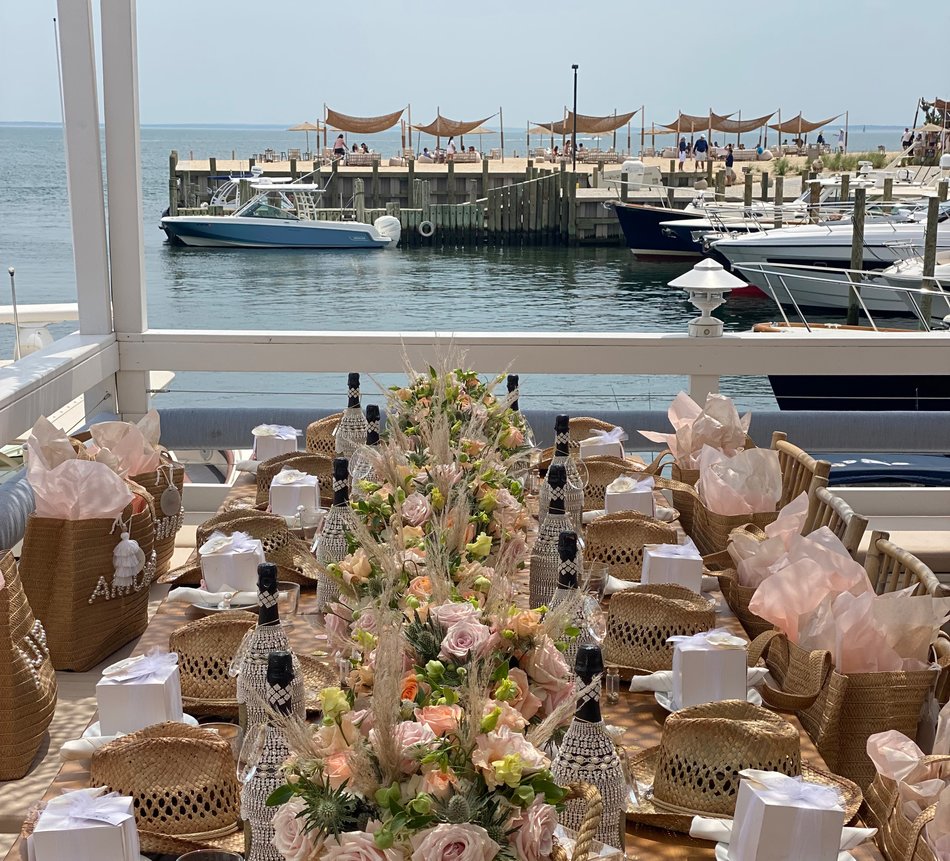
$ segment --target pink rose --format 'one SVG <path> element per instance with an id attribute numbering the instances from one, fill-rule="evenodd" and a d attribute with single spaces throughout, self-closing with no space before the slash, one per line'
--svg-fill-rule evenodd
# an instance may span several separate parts
<path id="1" fill-rule="evenodd" d="M 418 765 L 417 758 L 431 748 L 438 737 L 427 724 L 415 721 L 402 721 L 394 727 L 393 733 L 396 746 L 404 755 L 400 765 L 403 771 L 410 773 L 416 769 Z M 369 735 L 369 740 L 374 747 L 378 746 L 378 735 L 376 729 L 371 729 Z"/>
<path id="2" fill-rule="evenodd" d="M 491 636 L 490 628 L 472 618 L 460 620 L 449 627 L 441 644 L 440 657 L 449 660 L 454 659 L 463 660 L 473 653 L 479 654 Z"/>
<path id="3" fill-rule="evenodd" d="M 429 472 L 432 479 L 433 483 L 438 484 L 441 480 L 446 486 L 451 486 L 457 483 L 461 480 L 463 473 L 462 469 L 456 464 L 437 464 L 429 467 Z"/>
<path id="4" fill-rule="evenodd" d="M 426 601 L 431 597 L 432 585 L 430 577 L 422 575 L 413 578 L 409 583 L 408 588 L 408 594 L 421 601 Z"/>
<path id="5" fill-rule="evenodd" d="M 531 692 L 529 680 L 525 671 L 519 668 L 509 669 L 508 679 L 518 686 L 518 694 L 508 701 L 513 707 L 518 709 L 527 720 L 531 720 L 538 712 L 542 705 L 542 700 Z"/>
<path id="6" fill-rule="evenodd" d="M 444 736 L 457 730 L 462 714 L 461 706 L 455 705 L 435 705 L 413 710 L 416 720 L 427 725 L 438 736 Z"/>
<path id="7" fill-rule="evenodd" d="M 508 703 L 503 701 L 493 700 L 488 700 L 484 708 L 483 716 L 487 716 L 497 708 L 500 709 L 500 714 L 498 719 L 497 726 L 506 726 L 515 731 L 522 731 L 526 728 L 528 721 L 522 713 Z"/>
<path id="8" fill-rule="evenodd" d="M 560 707 L 565 701 L 569 700 L 573 701 L 575 696 L 575 689 L 573 685 L 565 684 L 562 688 L 555 690 L 549 690 L 544 699 L 544 711 L 545 715 L 550 715 Z M 569 723 L 573 717 L 569 712 L 565 717 L 565 723 Z"/>
<path id="9" fill-rule="evenodd" d="M 272 820 L 274 830 L 273 845 L 286 861 L 307 861 L 319 846 L 314 835 L 307 834 L 305 830 L 305 819 L 298 815 L 305 811 L 307 805 L 302 798 L 296 796 L 278 808 Z"/>
<path id="10" fill-rule="evenodd" d="M 548 861 L 552 853 L 554 845 L 554 832 L 558 822 L 556 807 L 545 803 L 541 795 L 535 797 L 534 802 L 512 821 L 511 825 L 517 829 L 508 839 L 514 848 L 519 861 Z"/>
<path id="11" fill-rule="evenodd" d="M 401 507 L 401 513 L 404 521 L 412 526 L 422 526 L 430 519 L 432 512 L 431 506 L 427 498 L 422 494 L 418 492 L 414 492 L 406 498 Z"/>
<path id="12" fill-rule="evenodd" d="M 360 614 L 353 624 L 352 629 L 354 631 L 362 630 L 372 634 L 377 633 L 377 626 L 376 611 L 371 608 L 366 608 L 360 612 Z"/>
<path id="13" fill-rule="evenodd" d="M 444 823 L 414 835 L 411 841 L 414 850 L 410 861 L 492 861 L 501 848 L 496 842 L 491 839 L 483 827 L 472 824 L 452 824 Z"/>
<path id="14" fill-rule="evenodd" d="M 374 840 L 374 834 L 378 827 L 378 823 L 370 823 L 365 832 L 345 832 L 335 838 L 331 837 L 324 844 L 320 857 L 321 861 L 396 861 L 401 858 L 401 853 L 393 849 L 382 850 L 377 847 Z"/>
<path id="15" fill-rule="evenodd" d="M 478 621 L 480 611 L 468 602 L 452 602 L 430 607 L 430 615 L 436 619 L 443 627 L 448 628 L 457 623 L 464 620 L 473 620 Z"/>
<path id="16" fill-rule="evenodd" d="M 343 783 L 352 777 L 352 772 L 349 762 L 348 753 L 345 751 L 332 754 L 325 758 L 323 772 L 333 789 L 339 789 Z"/>
<path id="17" fill-rule="evenodd" d="M 536 647 L 530 651 L 522 663 L 523 667 L 529 676 L 540 686 L 550 691 L 556 691 L 565 685 L 569 676 L 569 670 L 561 652 L 557 649 L 553 641 L 548 637 L 544 637 Z"/>
<path id="18" fill-rule="evenodd" d="M 499 441 L 502 448 L 512 449 L 520 447 L 524 444 L 524 434 L 520 429 L 514 426 L 509 426 L 502 434 Z"/>
<path id="19" fill-rule="evenodd" d="M 506 726 L 502 726 L 487 734 L 481 734 L 476 737 L 476 745 L 472 755 L 472 763 L 481 771 L 489 789 L 494 789 L 498 784 L 495 772 L 494 763 L 504 760 L 505 756 L 516 755 L 520 758 L 523 775 L 528 775 L 546 768 L 549 764 L 548 758 L 522 735 Z"/>

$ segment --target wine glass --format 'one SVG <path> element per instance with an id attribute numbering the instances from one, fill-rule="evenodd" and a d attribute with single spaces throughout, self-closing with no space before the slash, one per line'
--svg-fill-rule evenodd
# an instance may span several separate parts
<path id="1" fill-rule="evenodd" d="M 243 785 L 247 784 L 255 776 L 257 768 L 260 763 L 265 741 L 267 728 L 266 723 L 260 723 L 246 731 L 236 763 L 236 775 L 239 782 Z"/>

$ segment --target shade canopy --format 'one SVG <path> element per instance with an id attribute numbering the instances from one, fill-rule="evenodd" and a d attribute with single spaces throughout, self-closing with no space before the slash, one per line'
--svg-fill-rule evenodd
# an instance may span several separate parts
<path id="1" fill-rule="evenodd" d="M 753 131 L 762 127 L 774 116 L 775 112 L 755 118 L 733 120 L 726 117 L 712 114 L 714 121 L 712 125 L 713 130 L 725 133 L 744 133 Z"/>
<path id="2" fill-rule="evenodd" d="M 534 125 L 527 129 L 527 134 L 531 136 L 544 136 L 552 133 L 551 129 L 542 125 Z"/>
<path id="3" fill-rule="evenodd" d="M 721 130 L 715 125 L 714 120 L 720 122 L 726 121 L 733 115 L 719 115 L 712 112 L 705 115 L 690 115 L 680 112 L 677 119 L 673 123 L 662 124 L 665 128 L 683 133 L 692 134 L 709 130 L 712 126 L 713 130 Z"/>
<path id="4" fill-rule="evenodd" d="M 497 134 L 497 131 L 484 127 L 481 125 L 462 134 L 481 135 L 490 135 Z"/>
<path id="5" fill-rule="evenodd" d="M 945 130 L 942 126 L 932 123 L 928 123 L 912 130 L 915 132 L 926 133 L 932 133 L 941 132 Z"/>
<path id="6" fill-rule="evenodd" d="M 338 130 L 351 133 L 370 134 L 384 131 L 396 125 L 400 120 L 406 108 L 404 108 L 389 114 L 372 117 L 356 117 L 340 113 L 326 107 L 326 123 Z"/>
<path id="7" fill-rule="evenodd" d="M 448 137 L 468 134 L 472 132 L 494 116 L 494 114 L 478 120 L 468 122 L 451 120 L 438 113 L 435 119 L 427 125 L 414 125 L 413 128 L 418 131 L 436 137 Z"/>
<path id="8" fill-rule="evenodd" d="M 322 130 L 322 126 L 308 121 L 303 122 L 288 128 L 287 131 L 303 131 L 307 132 L 312 131 L 318 132 Z"/>
<path id="9" fill-rule="evenodd" d="M 770 124 L 768 127 L 781 133 L 789 133 L 804 134 L 809 133 L 825 126 L 842 116 L 842 113 L 818 122 L 813 122 L 804 120 L 800 112 L 796 117 L 784 121 L 780 123 Z"/>
<path id="10" fill-rule="evenodd" d="M 602 135 L 620 128 L 627 124 L 638 111 L 634 110 L 623 114 L 614 114 L 603 116 L 596 116 L 576 114 L 576 132 L 591 135 Z M 559 135 L 571 134 L 575 131 L 574 122 L 575 114 L 569 110 L 565 119 L 545 124 L 537 124 L 535 129 L 541 129 L 541 132 L 535 131 L 530 133 L 551 133 Z"/>

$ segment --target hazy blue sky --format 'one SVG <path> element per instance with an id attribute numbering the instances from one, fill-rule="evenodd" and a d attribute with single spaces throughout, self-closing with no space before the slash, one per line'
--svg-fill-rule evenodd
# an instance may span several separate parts
<path id="1" fill-rule="evenodd" d="M 599 114 L 646 105 L 647 121 L 667 122 L 678 109 L 691 113 L 742 111 L 747 117 L 781 108 L 787 117 L 802 110 L 808 118 L 820 118 L 849 109 L 853 123 L 911 123 L 917 97 L 950 94 L 945 57 L 925 35 L 948 32 L 950 0 L 914 0 L 909 20 L 891 0 L 809 0 L 730 3 L 710 0 L 601 0 L 590 7 L 582 1 L 467 0 L 412 2 L 408 0 L 281 0 L 138 0 L 141 119 L 143 123 L 290 123 L 321 116 L 324 101 L 339 111 L 361 115 L 383 114 L 411 102 L 414 122 L 429 122 L 438 104 L 449 118 L 480 118 L 503 106 L 506 126 L 557 118 L 571 99 L 571 62 L 580 64 L 578 108 L 581 113 Z M 55 0 L 0 0 L 0 121 L 57 121 L 59 109 L 53 30 Z"/>

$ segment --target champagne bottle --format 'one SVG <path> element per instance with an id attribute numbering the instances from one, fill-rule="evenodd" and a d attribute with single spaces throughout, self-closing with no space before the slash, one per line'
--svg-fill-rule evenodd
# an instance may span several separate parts
<path id="1" fill-rule="evenodd" d="M 562 786 L 574 782 L 586 782 L 596 787 L 602 795 L 603 811 L 600 826 L 595 838 L 605 844 L 624 850 L 624 841 L 626 780 L 622 764 L 613 741 L 607 733 L 601 716 L 600 701 L 604 665 L 600 647 L 592 644 L 580 644 L 577 649 L 575 672 L 577 680 L 577 704 L 574 718 L 567 731 L 552 764 L 551 770 L 556 782 Z M 584 807 L 582 801 L 569 801 L 559 817 L 561 824 L 575 831 L 579 829 L 584 817 Z"/>
<path id="2" fill-rule="evenodd" d="M 530 604 L 533 608 L 549 604 L 553 597 L 557 584 L 560 559 L 558 551 L 558 543 L 560 534 L 565 531 L 577 533 L 573 520 L 565 509 L 565 497 L 568 489 L 566 483 L 566 471 L 563 464 L 552 464 L 547 473 L 546 485 L 549 489 L 550 504 L 546 514 L 541 517 L 538 535 L 533 547 L 530 563 L 529 584 Z M 582 546 L 579 537 L 577 542 Z"/>
<path id="3" fill-rule="evenodd" d="M 360 373 L 351 372 L 348 376 L 348 402 L 335 432 L 335 453 L 339 456 L 351 458 L 355 450 L 366 441 L 367 429 L 367 421 L 361 410 L 360 403 Z"/>
<path id="4" fill-rule="evenodd" d="M 578 594 L 578 588 L 583 572 L 583 557 L 578 542 L 577 534 L 572 531 L 561 531 L 558 540 L 558 550 L 559 558 L 557 588 L 550 603 L 551 610 L 555 610 L 563 604 L 573 603 L 571 617 L 565 621 L 582 632 L 576 636 L 567 636 L 563 640 L 566 647 L 563 653 L 573 679 L 573 671 L 578 645 L 584 641 L 583 633 L 586 628 L 584 613 L 583 596 Z"/>
<path id="5" fill-rule="evenodd" d="M 510 400 L 510 409 L 517 414 L 517 420 L 524 436 L 524 445 L 530 449 L 534 449 L 536 444 L 532 428 L 526 416 L 520 409 L 520 389 L 519 391 L 520 379 L 518 374 L 509 374 L 507 377 L 507 389 Z"/>
<path id="6" fill-rule="evenodd" d="M 573 521 L 572 529 L 580 535 L 583 525 L 582 520 L 584 504 L 583 482 L 576 462 L 570 453 L 569 415 L 557 415 L 555 422 L 555 445 L 551 465 L 559 464 L 565 466 L 566 480 L 564 492 L 564 506 Z M 550 481 L 546 480 L 541 488 L 539 496 L 539 515 L 543 518 L 547 512 L 551 497 Z M 550 466 L 547 474 L 550 476 Z"/>
<path id="7" fill-rule="evenodd" d="M 349 502 L 349 472 L 347 458 L 335 458 L 333 462 L 333 503 L 324 521 L 322 531 L 318 536 L 315 543 L 315 556 L 321 568 L 318 576 L 317 597 L 317 612 L 323 612 L 327 604 L 339 598 L 339 588 L 335 580 L 323 570 L 328 564 L 341 561 L 347 554 L 347 534 L 352 529 L 352 514 Z"/>
<path id="8" fill-rule="evenodd" d="M 241 793 L 241 811 L 245 826 L 245 858 L 249 861 L 282 861 L 282 856 L 273 845 L 274 831 L 272 823 L 275 809 L 266 805 L 267 798 L 285 782 L 282 767 L 290 752 L 283 730 L 273 717 L 272 712 L 268 712 L 260 758 L 252 775 L 243 785 Z M 267 655 L 265 693 L 267 706 L 279 715 L 288 716 L 294 714 L 293 698 L 295 689 L 299 686 L 292 653 L 285 650 L 274 650 Z"/>
<path id="9" fill-rule="evenodd" d="M 376 477 L 372 463 L 364 447 L 358 447 L 350 461 L 351 494 L 355 499 L 364 495 L 359 486 L 359 481 L 375 481 Z M 379 445 L 380 413 L 378 405 L 370 404 L 366 406 L 366 435 L 365 444 L 366 448 L 375 448 Z"/>
<path id="10" fill-rule="evenodd" d="M 277 566 L 266 561 L 258 566 L 258 590 L 260 607 L 257 626 L 251 631 L 239 670 L 237 681 L 237 696 L 241 726 L 248 732 L 267 719 L 266 681 L 268 656 L 272 651 L 289 651 L 288 639 L 279 619 Z M 303 695 L 302 682 L 298 680 L 293 683 L 293 700 L 292 705 L 294 713 L 303 716 Z"/>

